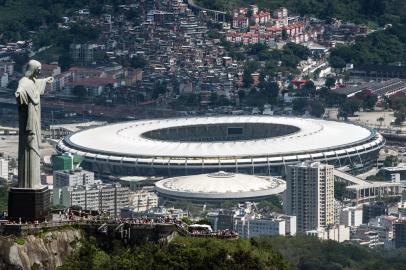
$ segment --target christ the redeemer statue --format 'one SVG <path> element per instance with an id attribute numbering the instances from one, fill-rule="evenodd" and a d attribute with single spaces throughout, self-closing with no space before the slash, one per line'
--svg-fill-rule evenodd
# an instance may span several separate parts
<path id="1" fill-rule="evenodd" d="M 17 100 L 19 115 L 19 137 L 18 160 L 18 188 L 37 188 L 41 187 L 40 180 L 40 152 L 41 130 L 41 118 L 40 97 L 44 92 L 46 83 L 53 83 L 53 77 L 42 79 L 37 78 L 41 70 L 41 63 L 34 60 L 30 60 L 26 68 L 25 76 L 20 79 L 15 95 Z"/>

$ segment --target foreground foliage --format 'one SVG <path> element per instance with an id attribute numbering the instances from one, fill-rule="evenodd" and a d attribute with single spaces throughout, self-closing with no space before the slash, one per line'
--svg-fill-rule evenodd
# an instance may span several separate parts
<path id="1" fill-rule="evenodd" d="M 346 244 L 329 241 L 321 241 L 316 238 L 304 236 L 294 237 L 265 237 L 250 239 L 242 239 L 234 241 L 224 240 L 178 237 L 168 245 L 163 245 L 148 243 L 139 246 L 131 247 L 124 246 L 120 241 L 98 241 L 92 237 L 84 242 L 81 247 L 74 255 L 70 257 L 60 269 L 64 270 L 77 269 L 206 269 L 279 269 L 321 270 L 356 269 L 362 270 L 371 269 L 381 269 L 385 270 L 406 269 L 406 250 L 387 251 L 370 249 L 353 244 Z"/>
<path id="2" fill-rule="evenodd" d="M 289 262 L 289 269 L 312 270 L 325 270 L 342 269 L 365 270 L 369 269 L 380 270 L 395 270 L 406 269 L 406 249 L 393 250 L 371 249 L 354 244 L 339 243 L 331 241 L 321 241 L 313 237 L 299 236 L 294 237 L 274 237 L 257 239 L 258 245 L 261 249 L 270 246 L 282 254 L 283 258 Z"/>
<path id="3" fill-rule="evenodd" d="M 185 269 L 279 269 L 287 269 L 287 265 L 280 255 L 271 248 L 261 249 L 253 245 L 250 241 L 246 240 L 227 241 L 223 240 L 209 239 L 185 238 L 179 237 L 173 241 L 168 245 L 163 245 L 148 243 L 130 248 L 122 245 L 119 241 L 115 240 L 111 243 L 102 242 L 97 244 L 95 239 L 91 238 L 85 241 L 75 255 L 69 258 L 60 269 L 65 270 L 76 269 Z"/>

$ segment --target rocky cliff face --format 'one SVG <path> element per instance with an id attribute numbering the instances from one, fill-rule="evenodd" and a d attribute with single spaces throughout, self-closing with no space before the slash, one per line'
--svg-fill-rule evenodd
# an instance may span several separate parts
<path id="1" fill-rule="evenodd" d="M 0 269 L 43 269 L 50 270 L 62 265 L 64 259 L 72 253 L 82 236 L 81 230 L 69 229 L 64 230 L 60 231 L 47 232 L 40 236 L 31 235 L 22 237 L 16 242 L 15 239 L 8 237 L 0 237 Z"/>

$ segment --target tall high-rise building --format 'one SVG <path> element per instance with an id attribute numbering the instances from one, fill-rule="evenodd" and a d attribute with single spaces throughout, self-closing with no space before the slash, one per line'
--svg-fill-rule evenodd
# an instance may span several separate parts
<path id="1" fill-rule="evenodd" d="M 289 166 L 287 172 L 287 186 L 284 207 L 287 214 L 297 216 L 297 232 L 305 232 L 309 230 L 316 230 L 334 223 L 334 166 L 321 164 L 317 162 L 308 162 L 295 165 Z"/>

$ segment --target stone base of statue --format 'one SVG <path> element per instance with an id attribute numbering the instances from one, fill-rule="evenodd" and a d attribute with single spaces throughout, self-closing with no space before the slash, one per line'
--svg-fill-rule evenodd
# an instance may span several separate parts
<path id="1" fill-rule="evenodd" d="M 19 222 L 20 220 L 23 222 L 27 221 L 32 222 L 36 221 L 41 222 L 47 220 L 49 220 L 51 216 L 50 211 L 50 191 L 47 186 L 43 186 L 38 188 L 11 188 L 9 192 L 8 205 L 8 220 Z"/>

